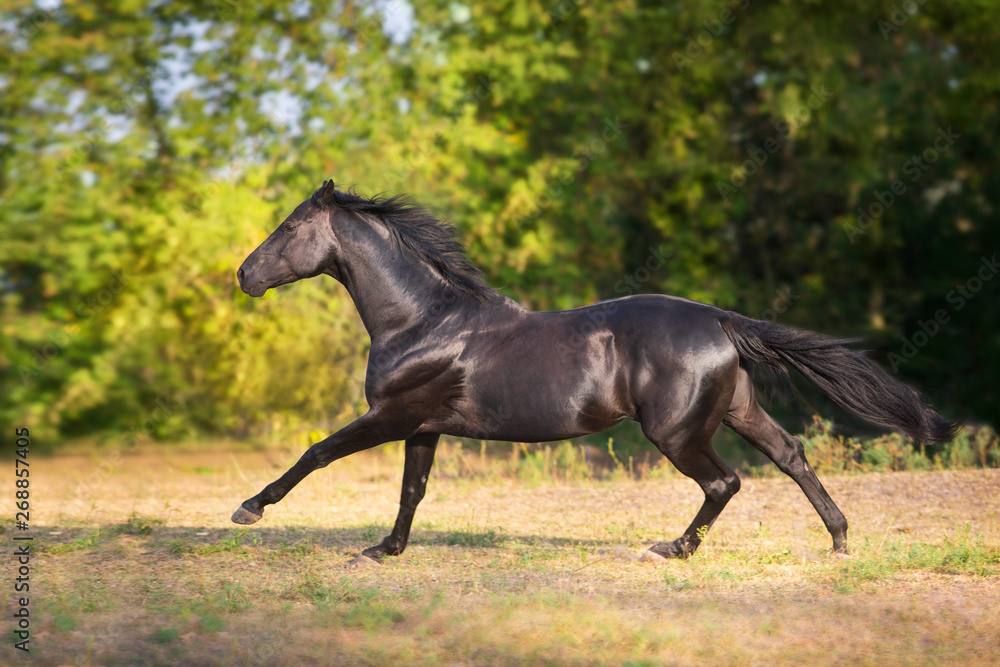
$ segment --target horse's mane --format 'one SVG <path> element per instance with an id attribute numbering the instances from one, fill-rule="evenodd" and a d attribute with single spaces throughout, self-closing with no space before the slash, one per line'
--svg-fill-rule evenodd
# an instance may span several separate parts
<path id="1" fill-rule="evenodd" d="M 469 261 L 465 254 L 465 248 L 453 226 L 435 216 L 425 207 L 414 202 L 405 194 L 388 197 L 379 195 L 370 198 L 357 194 L 352 188 L 345 192 L 335 190 L 332 181 L 328 181 L 311 196 L 313 204 L 320 207 L 335 205 L 345 210 L 377 217 L 384 223 L 397 242 L 421 260 L 433 266 L 450 285 L 481 300 L 486 300 L 498 293 L 486 284 L 481 270 Z"/>

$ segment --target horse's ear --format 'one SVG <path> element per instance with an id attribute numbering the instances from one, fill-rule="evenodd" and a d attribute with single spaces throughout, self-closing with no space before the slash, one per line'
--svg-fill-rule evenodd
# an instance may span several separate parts
<path id="1" fill-rule="evenodd" d="M 324 182 L 320 192 L 320 199 L 326 204 L 332 203 L 335 192 L 335 186 L 334 181 L 331 179 Z"/>
<path id="2" fill-rule="evenodd" d="M 312 196 L 312 204 L 319 208 L 331 205 L 335 200 L 335 187 L 333 179 L 329 180 L 324 180 L 323 184 Z"/>

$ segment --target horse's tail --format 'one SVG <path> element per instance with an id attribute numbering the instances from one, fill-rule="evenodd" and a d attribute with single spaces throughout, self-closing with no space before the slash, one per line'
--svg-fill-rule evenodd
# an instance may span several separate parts
<path id="1" fill-rule="evenodd" d="M 819 334 L 748 318 L 728 311 L 720 321 L 721 327 L 737 349 L 741 360 L 770 367 L 785 373 L 790 365 L 816 385 L 840 406 L 872 423 L 883 425 L 923 443 L 939 444 L 951 441 L 960 427 L 958 423 L 947 420 L 926 405 L 922 396 L 915 390 L 890 376 L 869 359 L 863 352 L 849 349 L 844 345 L 857 341 L 853 339 L 836 339 Z"/>

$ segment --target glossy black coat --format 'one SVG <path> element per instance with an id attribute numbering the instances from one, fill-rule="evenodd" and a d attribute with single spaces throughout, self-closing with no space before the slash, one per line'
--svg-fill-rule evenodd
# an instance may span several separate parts
<path id="1" fill-rule="evenodd" d="M 372 340 L 365 389 L 370 410 L 353 423 L 308 449 L 294 467 L 239 507 L 232 520 L 246 524 L 260 520 L 265 506 L 280 501 L 305 475 L 346 455 L 390 441 L 404 440 L 406 455 L 400 513 L 391 535 L 363 555 L 377 560 L 404 551 L 416 506 L 423 497 L 439 435 L 532 442 L 566 439 L 604 430 L 625 419 L 638 420 L 646 437 L 683 473 L 693 478 L 705 492 L 705 503 L 681 538 L 650 547 L 649 554 L 666 557 L 688 557 L 740 485 L 739 477 L 714 453 L 709 440 L 720 424 L 726 424 L 769 457 L 801 486 L 829 529 L 835 550 L 846 550 L 847 522 L 807 463 L 801 442 L 784 431 L 757 403 L 747 369 L 751 363 L 797 368 L 847 409 L 932 443 L 950 438 L 955 427 L 925 406 L 917 393 L 893 379 L 840 341 L 751 319 L 682 298 L 656 295 L 630 296 L 564 312 L 533 312 L 488 287 L 462 253 L 451 229 L 420 208 L 399 199 L 370 199 L 339 191 L 329 182 L 303 203 L 244 262 L 237 275 L 243 291 L 257 298 L 273 287 L 324 273 L 340 281 L 349 293 Z"/>

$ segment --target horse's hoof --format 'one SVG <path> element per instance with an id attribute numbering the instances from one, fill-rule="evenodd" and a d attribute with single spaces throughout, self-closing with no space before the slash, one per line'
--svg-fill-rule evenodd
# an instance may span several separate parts
<path id="1" fill-rule="evenodd" d="M 689 558 L 690 554 L 684 550 L 686 545 L 682 540 L 674 540 L 676 541 L 656 544 L 645 551 L 642 561 L 655 560 L 654 556 L 664 560 L 679 559 Z"/>
<path id="2" fill-rule="evenodd" d="M 639 559 L 640 562 L 648 562 L 661 563 L 666 562 L 670 559 L 650 549 L 644 551 Z"/>
<path id="3" fill-rule="evenodd" d="M 357 556 L 350 561 L 349 560 L 348 566 L 352 568 L 364 568 L 381 565 L 380 561 L 363 553 Z"/>
<path id="4" fill-rule="evenodd" d="M 261 519 L 263 515 L 256 514 L 246 509 L 241 505 L 234 513 L 231 518 L 234 523 L 242 525 L 250 525 L 255 523 Z"/>

